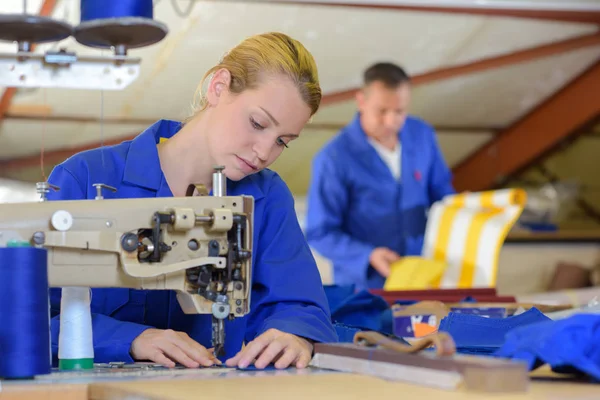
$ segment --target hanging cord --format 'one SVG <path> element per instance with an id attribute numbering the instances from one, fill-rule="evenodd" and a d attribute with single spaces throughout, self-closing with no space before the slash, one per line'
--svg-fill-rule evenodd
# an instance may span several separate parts
<path id="1" fill-rule="evenodd" d="M 45 172 L 44 163 L 44 154 L 45 146 L 44 142 L 46 131 L 47 123 L 47 119 L 45 114 L 42 123 L 41 145 L 40 154 L 40 165 L 41 171 L 42 181 L 45 182 L 47 181 L 47 177 Z M 43 102 L 44 106 L 47 106 L 46 95 L 47 93 L 45 87 L 43 90 Z"/>
<path id="2" fill-rule="evenodd" d="M 105 167 L 104 148 L 104 91 L 105 90 L 101 89 L 101 96 L 100 117 L 100 132 L 101 140 L 100 138 L 101 148 L 101 153 L 103 169 Z"/>
<path id="3" fill-rule="evenodd" d="M 104 89 L 100 89 L 100 135 L 101 155 L 103 169 L 105 167 L 104 148 Z M 104 50 L 101 50 L 101 56 L 104 56 Z"/>

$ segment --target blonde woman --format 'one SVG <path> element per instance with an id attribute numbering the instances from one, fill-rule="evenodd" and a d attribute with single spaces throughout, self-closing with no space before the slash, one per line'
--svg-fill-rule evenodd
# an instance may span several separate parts
<path id="1" fill-rule="evenodd" d="M 222 165 L 228 181 L 227 195 L 249 195 L 255 198 L 252 306 L 251 313 L 246 317 L 226 322 L 225 362 L 228 366 L 264 368 L 272 363 L 277 368 L 306 367 L 310 360 L 314 342 L 337 341 L 317 267 L 298 224 L 290 191 L 278 175 L 267 169 L 300 134 L 304 126 L 319 108 L 321 93 L 315 61 L 302 44 L 284 34 L 268 33 L 248 38 L 227 53 L 219 64 L 208 71 L 199 87 L 195 113 L 184 123 L 161 119 L 132 140 L 114 146 L 91 150 L 75 155 L 56 167 L 49 178 L 50 183 L 60 186 L 61 190 L 50 195 L 49 199 L 93 199 L 95 195 L 94 183 L 101 182 L 118 188 L 116 193 L 106 193 L 106 197 L 130 198 L 184 196 L 188 185 L 201 182 L 210 190 L 214 165 Z M 211 315 L 184 315 L 172 291 L 113 289 L 94 289 L 92 302 L 95 362 L 149 360 L 170 367 L 180 364 L 187 367 L 209 366 L 220 362 L 209 348 L 211 344 Z M 60 292 L 58 288 L 52 292 L 53 316 L 53 353 L 56 358 L 59 326 Z"/>

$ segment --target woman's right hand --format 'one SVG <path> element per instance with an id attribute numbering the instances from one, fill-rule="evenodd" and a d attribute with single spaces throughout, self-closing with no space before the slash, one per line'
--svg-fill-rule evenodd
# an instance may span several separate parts
<path id="1" fill-rule="evenodd" d="M 189 368 L 195 368 L 201 366 L 208 367 L 221 362 L 211 352 L 191 338 L 185 333 L 172 330 L 163 330 L 151 328 L 141 333 L 132 343 L 130 352 L 135 361 L 149 360 L 167 367 L 171 368 L 175 367 L 176 362 Z"/>

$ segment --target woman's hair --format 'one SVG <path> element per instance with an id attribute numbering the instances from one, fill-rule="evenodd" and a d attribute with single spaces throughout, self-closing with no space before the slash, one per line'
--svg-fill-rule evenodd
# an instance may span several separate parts
<path id="1" fill-rule="evenodd" d="M 298 89 L 303 99 L 311 110 L 311 116 L 317 112 L 322 96 L 316 63 L 310 52 L 298 41 L 282 33 L 272 32 L 249 37 L 225 54 L 221 61 L 206 73 L 196 91 L 192 108 L 193 116 L 206 108 L 207 102 L 204 87 L 205 82 L 213 73 L 222 68 L 226 69 L 231 73 L 230 93 L 239 94 L 248 89 L 253 89 L 259 86 L 262 80 L 269 75 L 283 75 L 288 77 Z"/>

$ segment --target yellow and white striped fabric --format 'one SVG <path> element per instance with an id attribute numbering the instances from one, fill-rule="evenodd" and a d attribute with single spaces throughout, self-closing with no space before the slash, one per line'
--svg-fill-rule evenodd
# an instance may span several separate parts
<path id="1" fill-rule="evenodd" d="M 461 288 L 496 287 L 497 267 L 500 249 L 508 232 L 515 223 L 522 212 L 527 198 L 525 191 L 520 189 L 507 189 L 472 193 L 462 193 L 446 197 L 432 206 L 429 213 L 422 254 L 423 258 L 446 262 L 447 266 L 443 274 L 432 283 L 434 288 Z"/>

